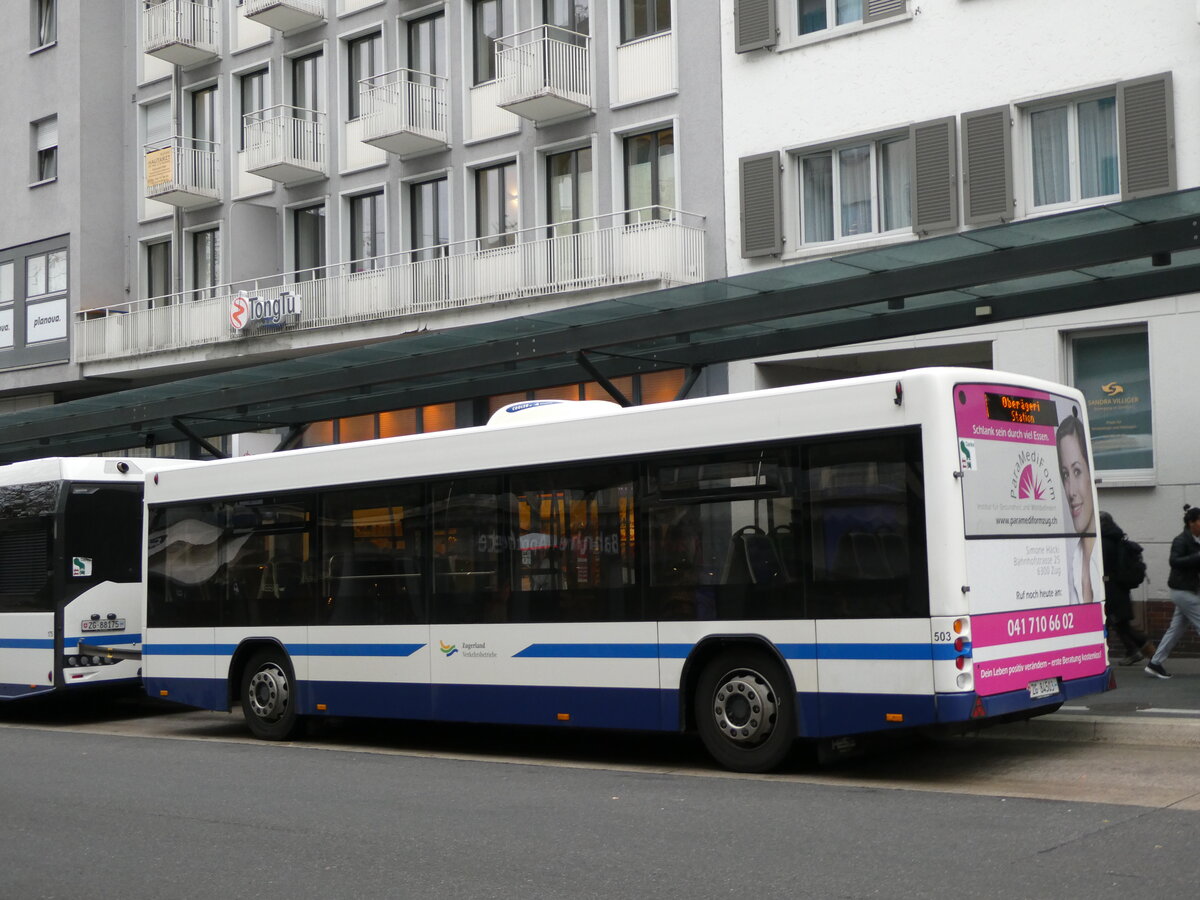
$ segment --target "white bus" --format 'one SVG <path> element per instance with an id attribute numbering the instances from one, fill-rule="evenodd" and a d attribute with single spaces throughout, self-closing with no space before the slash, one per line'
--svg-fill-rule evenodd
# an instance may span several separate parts
<path id="1" fill-rule="evenodd" d="M 141 583 L 143 526 L 142 517 L 143 479 L 147 463 L 162 467 L 173 462 L 92 458 L 49 458 L 0 466 L 0 699 L 12 699 L 88 685 L 136 682 L 140 674 L 141 620 L 145 592 Z"/>
<path id="2" fill-rule="evenodd" d="M 822 739 L 1045 713 L 1073 697 L 1109 688 L 1090 460 L 1081 394 L 1068 387 L 984 369 L 925 370 L 624 409 L 612 404 L 533 401 L 504 408 L 484 427 L 221 461 L 163 473 L 147 486 L 147 615 L 144 682 L 150 694 L 217 711 L 240 705 L 253 734 L 285 740 L 304 717 L 329 715 L 623 729 L 696 730 L 717 762 L 736 770 L 766 771 L 780 764 L 797 738 Z"/>

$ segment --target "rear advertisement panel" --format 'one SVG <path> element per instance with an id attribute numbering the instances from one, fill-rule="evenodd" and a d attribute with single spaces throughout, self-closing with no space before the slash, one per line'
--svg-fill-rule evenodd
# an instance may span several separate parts
<path id="1" fill-rule="evenodd" d="M 1059 680 L 1100 674 L 1106 669 L 1101 552 L 1098 536 L 1099 517 L 1086 434 L 1077 400 L 1041 391 L 990 384 L 960 384 L 954 389 L 959 458 L 962 481 L 976 691 L 982 695 L 1027 689 L 1033 698 L 1057 694 Z"/>

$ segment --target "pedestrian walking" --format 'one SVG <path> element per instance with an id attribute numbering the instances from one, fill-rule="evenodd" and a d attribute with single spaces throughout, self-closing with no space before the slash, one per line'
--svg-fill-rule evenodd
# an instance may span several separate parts
<path id="1" fill-rule="evenodd" d="M 1151 659 L 1156 649 L 1144 634 L 1134 627 L 1131 591 L 1145 579 L 1145 565 L 1141 558 L 1142 548 L 1130 539 L 1107 511 L 1100 511 L 1100 530 L 1104 568 L 1105 608 L 1107 624 L 1120 640 L 1125 650 L 1125 657 L 1119 661 L 1122 666 L 1131 666 L 1145 659 Z"/>
<path id="2" fill-rule="evenodd" d="M 1163 664 L 1182 635 L 1188 621 L 1200 634 L 1200 508 L 1184 505 L 1184 530 L 1173 540 L 1170 551 L 1170 575 L 1168 581 L 1170 596 L 1175 608 L 1170 624 L 1145 670 L 1147 674 L 1163 679 L 1171 677 Z"/>

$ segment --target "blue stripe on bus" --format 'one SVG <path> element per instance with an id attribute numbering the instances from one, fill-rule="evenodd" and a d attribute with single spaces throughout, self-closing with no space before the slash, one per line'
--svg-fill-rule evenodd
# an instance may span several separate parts
<path id="1" fill-rule="evenodd" d="M 0 640 L 0 649 L 54 649 L 55 644 L 53 639 L 48 639 L 5 638 Z"/>
<path id="2" fill-rule="evenodd" d="M 422 643 L 404 644 L 349 644 L 285 644 L 286 648 L 291 655 L 302 656 L 363 657 L 409 657 L 427 645 Z"/>
<path id="3" fill-rule="evenodd" d="M 680 659 L 686 658 L 694 645 L 690 644 L 614 643 L 601 644 L 587 643 L 575 644 L 534 644 L 515 654 L 513 658 L 558 658 L 655 659 L 663 658 Z"/>
<path id="4" fill-rule="evenodd" d="M 14 700 L 55 691 L 54 685 L 37 685 L 0 683 L 0 700 Z"/>
<path id="5" fill-rule="evenodd" d="M 294 656 L 375 657 L 408 657 L 423 648 L 425 644 L 290 644 L 284 644 L 288 652 Z M 237 650 L 237 644 L 146 644 L 143 649 L 143 656 L 230 656 Z"/>
<path id="6" fill-rule="evenodd" d="M 784 658 L 791 660 L 951 660 L 960 654 L 949 644 L 888 644 L 884 643 L 850 644 L 785 643 L 776 645 Z M 694 646 L 690 644 L 662 644 L 611 643 L 607 644 L 533 644 L 515 654 L 516 658 L 686 659 Z"/>
<path id="7" fill-rule="evenodd" d="M 139 644 L 142 640 L 142 634 L 109 634 L 99 633 L 94 635 L 85 634 L 66 638 L 64 643 L 74 646 L 78 641 L 94 646 L 110 646 Z"/>

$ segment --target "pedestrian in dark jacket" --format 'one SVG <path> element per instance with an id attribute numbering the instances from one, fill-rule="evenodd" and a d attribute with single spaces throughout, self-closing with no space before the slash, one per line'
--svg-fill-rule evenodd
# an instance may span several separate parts
<path id="1" fill-rule="evenodd" d="M 1184 506 L 1184 530 L 1173 540 L 1170 551 L 1170 573 L 1168 584 L 1171 599 L 1176 607 L 1170 624 L 1151 660 L 1145 668 L 1146 673 L 1164 679 L 1171 677 L 1163 665 L 1175 645 L 1181 637 L 1188 622 L 1200 633 L 1200 508 Z"/>
<path id="2" fill-rule="evenodd" d="M 1106 619 L 1111 630 L 1115 632 L 1124 647 L 1126 655 L 1119 663 L 1125 667 L 1153 657 L 1156 649 L 1146 636 L 1133 626 L 1133 613 L 1131 591 L 1120 584 L 1117 578 L 1120 556 L 1119 549 L 1122 541 L 1126 540 L 1126 534 L 1107 511 L 1100 511 L 1100 530 L 1104 568 L 1105 606 Z"/>

